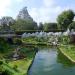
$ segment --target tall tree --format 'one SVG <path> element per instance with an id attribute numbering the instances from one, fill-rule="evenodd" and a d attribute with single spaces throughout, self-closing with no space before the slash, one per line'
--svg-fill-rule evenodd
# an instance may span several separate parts
<path id="1" fill-rule="evenodd" d="M 15 30 L 19 31 L 24 30 L 37 30 L 38 26 L 37 28 L 37 23 L 32 21 L 27 21 L 20 19 L 16 21 L 12 28 Z"/>
<path id="2" fill-rule="evenodd" d="M 7 31 L 8 30 L 9 31 L 10 30 L 10 26 L 12 26 L 15 22 L 15 21 L 12 17 L 8 16 L 4 16 L 3 18 L 2 16 L 1 23 L 2 29 Z"/>
<path id="3" fill-rule="evenodd" d="M 59 28 L 66 30 L 69 25 L 73 22 L 74 16 L 75 15 L 73 11 L 72 10 L 68 10 L 63 12 L 58 16 L 57 20 Z"/>

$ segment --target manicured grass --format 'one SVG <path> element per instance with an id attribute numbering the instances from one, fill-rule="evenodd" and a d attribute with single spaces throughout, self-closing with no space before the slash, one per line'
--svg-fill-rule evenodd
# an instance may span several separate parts
<path id="1" fill-rule="evenodd" d="M 60 51 L 69 59 L 73 62 L 75 63 L 75 46 L 73 45 L 63 45 L 59 46 Z"/>
<path id="2" fill-rule="evenodd" d="M 19 74 L 17 75 L 22 75 L 27 74 L 28 67 L 29 67 L 32 61 L 32 59 L 29 59 L 25 60 L 27 59 L 23 59 L 21 60 L 13 61 L 8 63 L 9 66 L 15 70 L 16 70 L 14 75 Z M 15 67 L 16 65 L 16 69 Z"/>
<path id="3" fill-rule="evenodd" d="M 11 75 L 27 75 L 27 72 L 30 65 L 35 55 L 35 51 L 34 48 L 29 48 L 23 47 L 20 52 L 21 53 L 23 54 L 23 52 L 26 57 L 24 59 L 20 59 L 15 61 L 13 60 L 9 60 L 8 62 L 2 61 L 5 63 L 2 64 L 3 68 L 3 69 L 7 70 L 13 74 Z"/>

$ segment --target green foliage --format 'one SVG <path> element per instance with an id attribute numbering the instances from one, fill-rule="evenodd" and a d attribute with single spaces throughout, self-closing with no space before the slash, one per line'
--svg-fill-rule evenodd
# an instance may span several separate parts
<path id="1" fill-rule="evenodd" d="M 13 18 L 9 16 L 6 16 L 2 17 L 2 22 L 3 20 L 2 25 L 4 24 L 8 25 L 6 24 L 13 25 L 14 21 L 15 22 Z"/>
<path id="2" fill-rule="evenodd" d="M 14 75 L 12 73 L 7 70 L 6 70 L 2 72 L 2 75 Z"/>
<path id="3" fill-rule="evenodd" d="M 12 41 L 14 41 L 14 44 L 21 45 L 22 43 L 21 39 L 17 38 L 16 38 Z"/>
<path id="4" fill-rule="evenodd" d="M 75 21 L 73 22 L 69 25 L 69 29 L 72 30 L 70 29 L 75 29 Z"/>
<path id="5" fill-rule="evenodd" d="M 58 38 L 59 42 L 59 43 L 64 44 L 69 44 L 70 42 L 70 37 L 68 36 L 62 36 Z"/>
<path id="6" fill-rule="evenodd" d="M 16 65 L 15 64 L 13 68 L 15 71 L 19 71 L 16 69 L 19 67 Z"/>
<path id="7" fill-rule="evenodd" d="M 72 10 L 68 10 L 63 12 L 58 16 L 57 20 L 59 28 L 63 29 L 67 29 L 67 28 L 72 22 L 74 18 L 74 12 Z"/>
<path id="8" fill-rule="evenodd" d="M 0 60 L 0 65 L 4 64 L 2 63 L 4 62 Z"/>
<path id="9" fill-rule="evenodd" d="M 7 51 L 9 47 L 9 45 L 5 39 L 1 38 L 0 39 L 0 52 L 3 53 Z"/>
<path id="10" fill-rule="evenodd" d="M 25 56 L 23 58 L 15 61 L 11 60 L 5 61 L 9 58 L 6 58 L 3 60 L 1 61 L 0 59 L 0 65 L 1 63 L 0 68 L 0 74 L 3 75 L 27 75 L 27 72 L 29 67 L 32 62 L 34 55 L 35 57 L 35 52 L 34 47 L 22 45 L 19 46 L 21 50 L 18 52 L 20 55 L 20 57 Z M 11 53 L 8 54 L 11 55 Z M 1 62 L 3 61 L 3 63 Z M 14 50 L 14 49 L 13 48 L 13 50 Z M 5 56 L 6 56 L 6 55 L 5 54 Z"/>
<path id="11" fill-rule="evenodd" d="M 55 23 L 45 23 L 44 26 L 44 31 L 55 30 L 57 30 L 57 24 Z"/>
<path id="12" fill-rule="evenodd" d="M 11 30 L 11 26 L 15 23 L 15 21 L 12 17 L 8 16 L 4 16 L 3 18 L 2 16 L 1 22 L 2 20 L 1 25 L 2 25 L 0 30 L 5 31 L 6 30 L 7 31 Z"/>
<path id="13" fill-rule="evenodd" d="M 41 44 L 45 44 L 43 43 L 47 44 L 48 40 L 48 38 L 44 37 L 38 37 L 40 38 L 36 37 L 27 37 L 22 39 L 23 43 L 28 44 L 39 44 L 37 45 Z"/>
<path id="14" fill-rule="evenodd" d="M 27 30 L 37 30 L 37 23 L 32 21 L 28 21 L 22 20 L 19 19 L 19 21 L 18 19 L 12 27 L 13 29 L 18 31 Z"/>

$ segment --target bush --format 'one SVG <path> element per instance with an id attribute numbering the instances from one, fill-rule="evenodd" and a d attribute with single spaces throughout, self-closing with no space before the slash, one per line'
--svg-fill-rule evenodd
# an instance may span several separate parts
<path id="1" fill-rule="evenodd" d="M 21 39 L 16 38 L 15 40 L 14 38 L 14 43 L 18 45 L 21 45 L 22 43 Z"/>
<path id="2" fill-rule="evenodd" d="M 4 64 L 3 63 L 3 61 L 0 61 L 0 65 Z"/>
<path id="3" fill-rule="evenodd" d="M 2 53 L 6 52 L 7 49 L 8 51 L 9 45 L 5 39 L 1 38 L 0 39 L 0 52 Z"/>
<path id="4" fill-rule="evenodd" d="M 65 44 L 69 44 L 70 42 L 70 37 L 68 36 L 62 36 L 58 38 L 59 43 Z"/>

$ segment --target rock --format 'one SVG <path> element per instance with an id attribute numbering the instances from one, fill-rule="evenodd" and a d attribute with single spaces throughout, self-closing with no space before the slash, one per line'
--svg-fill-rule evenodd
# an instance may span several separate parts
<path id="1" fill-rule="evenodd" d="M 29 21 L 33 21 L 32 17 L 30 16 L 28 12 L 27 7 L 24 7 L 19 13 L 17 17 L 17 19 L 22 19 L 27 21 L 28 20 Z"/>

